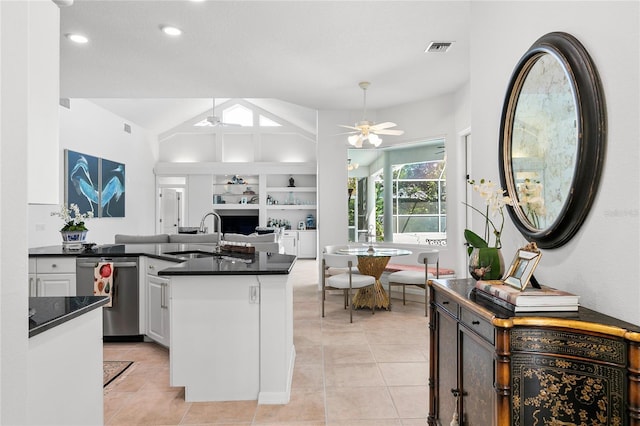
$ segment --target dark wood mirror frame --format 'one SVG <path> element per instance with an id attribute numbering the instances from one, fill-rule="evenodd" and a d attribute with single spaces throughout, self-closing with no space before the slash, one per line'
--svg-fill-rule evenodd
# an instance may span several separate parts
<path id="1" fill-rule="evenodd" d="M 564 245 L 576 234 L 588 214 L 598 187 L 605 156 L 607 125 L 605 100 L 599 76 L 590 56 L 582 44 L 572 35 L 561 32 L 553 32 L 540 37 L 520 59 L 510 79 L 503 108 L 500 127 L 499 150 L 499 172 L 502 186 L 514 201 L 515 206 L 508 206 L 508 211 L 515 225 L 527 240 L 537 243 L 540 248 L 555 248 Z M 544 54 L 551 54 L 565 70 L 574 93 L 577 116 L 577 150 L 573 177 L 567 196 L 559 213 L 555 220 L 543 229 L 536 229 L 528 220 L 521 207 L 517 205 L 517 188 L 514 181 L 511 150 L 515 112 L 521 89 L 532 66 Z"/>

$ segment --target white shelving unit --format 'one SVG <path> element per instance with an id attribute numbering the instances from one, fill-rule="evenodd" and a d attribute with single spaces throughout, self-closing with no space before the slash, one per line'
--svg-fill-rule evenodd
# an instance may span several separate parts
<path id="1" fill-rule="evenodd" d="M 203 215 L 213 210 L 224 216 L 258 215 L 259 226 L 266 226 L 270 218 L 289 222 L 292 231 L 296 231 L 301 221 L 307 227 L 307 217 L 312 215 L 315 226 L 317 222 L 317 180 L 315 163 L 193 163 L 181 165 L 168 163 L 159 165 L 156 169 L 157 176 L 186 176 L 186 220 L 183 226 L 198 226 Z M 243 183 L 233 183 L 241 178 Z M 306 229 L 313 235 L 314 229 Z M 289 186 L 292 177 L 294 186 Z"/>
<path id="2" fill-rule="evenodd" d="M 294 173 L 292 174 L 270 174 L 266 176 L 266 189 L 267 196 L 265 197 L 267 222 L 269 218 L 289 221 L 291 225 L 292 231 L 298 229 L 298 223 L 303 222 L 307 227 L 307 216 L 312 214 L 314 225 L 317 208 L 317 181 L 315 173 Z M 294 186 L 289 186 L 291 178 Z"/>
<path id="3" fill-rule="evenodd" d="M 259 188 L 259 181 L 260 179 L 258 175 L 245 176 L 231 175 L 213 175 L 213 193 L 212 202 L 215 208 L 220 210 L 239 209 L 257 209 L 260 203 Z M 237 182 L 240 178 L 242 182 Z"/>

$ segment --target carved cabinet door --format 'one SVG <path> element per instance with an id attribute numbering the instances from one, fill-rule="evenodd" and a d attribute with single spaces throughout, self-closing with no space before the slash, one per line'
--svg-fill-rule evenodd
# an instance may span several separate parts
<path id="1" fill-rule="evenodd" d="M 487 342 L 472 333 L 461 325 L 459 338 L 460 350 L 460 387 L 463 391 L 460 397 L 460 408 L 461 416 L 460 425 L 477 426 L 495 425 L 496 395 L 494 388 L 494 349 Z"/>
<path id="2" fill-rule="evenodd" d="M 454 411 L 458 410 L 454 391 L 458 389 L 457 377 L 458 363 L 457 365 L 458 343 L 457 335 L 458 325 L 456 320 L 446 313 L 436 310 L 436 330 L 437 358 L 436 362 L 437 368 L 437 400 L 436 415 L 442 424 L 449 424 L 452 418 Z"/>

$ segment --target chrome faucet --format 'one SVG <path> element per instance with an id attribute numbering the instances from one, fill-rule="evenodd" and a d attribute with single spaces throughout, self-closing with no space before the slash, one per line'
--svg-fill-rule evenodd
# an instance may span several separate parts
<path id="1" fill-rule="evenodd" d="M 213 228 L 217 232 L 218 246 L 219 247 L 221 242 L 222 226 L 222 222 L 221 218 L 219 214 L 215 212 L 209 212 L 205 214 L 201 220 L 199 232 L 204 234 L 206 230 L 205 225 L 205 221 L 208 216 L 214 216 L 217 220 L 215 225 L 217 225 L 217 229 Z"/>

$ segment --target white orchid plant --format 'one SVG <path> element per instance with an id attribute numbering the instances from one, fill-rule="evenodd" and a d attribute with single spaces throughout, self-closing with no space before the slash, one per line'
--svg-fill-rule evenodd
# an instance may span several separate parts
<path id="1" fill-rule="evenodd" d="M 540 221 L 546 214 L 544 199 L 542 196 L 542 191 L 543 187 L 540 181 L 532 180 L 528 178 L 518 185 L 518 203 L 523 209 L 527 217 L 535 228 L 540 229 Z"/>
<path id="2" fill-rule="evenodd" d="M 470 180 L 467 182 L 472 186 L 474 191 L 479 193 L 480 197 L 485 201 L 485 212 L 469 204 L 462 202 L 464 204 L 484 217 L 485 221 L 484 237 L 481 237 L 469 229 L 465 229 L 464 234 L 465 238 L 469 245 L 469 253 L 475 248 L 488 248 L 492 233 L 494 238 L 494 245 L 491 247 L 501 248 L 501 236 L 504 225 L 504 206 L 513 204 L 510 197 L 505 195 L 506 191 L 489 180 L 481 179 L 480 181 Z"/>
<path id="3" fill-rule="evenodd" d="M 93 212 L 81 213 L 77 204 L 71 203 L 67 209 L 66 205 L 62 204 L 59 211 L 51 212 L 51 216 L 58 216 L 64 221 L 64 225 L 60 231 L 86 231 L 85 221 L 93 217 Z"/>

